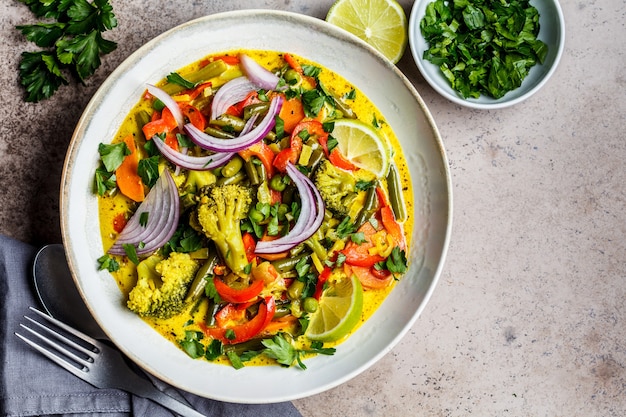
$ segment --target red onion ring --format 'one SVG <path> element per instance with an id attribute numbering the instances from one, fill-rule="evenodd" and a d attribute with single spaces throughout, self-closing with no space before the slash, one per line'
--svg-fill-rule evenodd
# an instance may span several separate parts
<path id="1" fill-rule="evenodd" d="M 280 81 L 279 77 L 259 64 L 253 59 L 244 54 L 240 54 L 240 63 L 249 80 L 259 87 L 266 90 L 277 90 Z"/>
<path id="2" fill-rule="evenodd" d="M 275 118 L 279 113 L 282 107 L 283 99 L 281 95 L 276 95 L 272 100 L 267 114 L 259 124 L 259 125 L 247 133 L 241 135 L 233 139 L 224 139 L 209 135 L 189 123 L 185 125 L 184 130 L 195 144 L 204 149 L 216 152 L 237 152 L 242 150 L 263 139 L 273 128 L 275 124 Z"/>
<path id="3" fill-rule="evenodd" d="M 184 154 L 173 149 L 157 136 L 155 135 L 152 139 L 163 156 L 169 161 L 178 167 L 190 170 L 201 171 L 209 170 L 225 164 L 237 153 L 233 152 L 222 152 L 202 157 L 198 157 Z"/>
<path id="4" fill-rule="evenodd" d="M 241 76 L 227 82 L 218 89 L 213 99 L 211 106 L 211 118 L 216 119 L 223 114 L 224 114 L 229 107 L 244 100 L 251 92 L 255 91 L 259 88 L 245 76 Z"/>
<path id="5" fill-rule="evenodd" d="M 114 255 L 126 255 L 123 245 L 130 244 L 135 246 L 137 255 L 143 255 L 153 252 L 161 247 L 169 240 L 176 230 L 178 223 L 180 205 L 178 191 L 170 172 L 165 169 L 154 186 L 128 222 L 113 245 L 107 252 Z M 147 223 L 142 225 L 142 213 L 148 213 Z"/>
<path id="6" fill-rule="evenodd" d="M 267 254 L 283 252 L 292 248 L 301 243 L 313 235 L 323 223 L 325 211 L 324 203 L 318 190 L 308 177 L 301 173 L 292 163 L 288 163 L 286 169 L 287 173 L 296 187 L 300 195 L 301 203 L 301 211 L 293 228 L 284 236 L 278 239 L 271 241 L 259 241 L 256 246 L 255 253 L 260 254 Z"/>
<path id="7" fill-rule="evenodd" d="M 182 112 L 179 107 L 177 102 L 166 92 L 155 86 L 151 84 L 147 84 L 147 89 L 149 93 L 161 101 L 169 109 L 177 123 L 179 129 L 182 129 L 184 125 L 184 117 Z"/>

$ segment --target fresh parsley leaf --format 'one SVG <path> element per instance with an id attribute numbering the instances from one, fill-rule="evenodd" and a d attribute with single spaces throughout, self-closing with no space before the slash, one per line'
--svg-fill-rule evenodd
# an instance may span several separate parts
<path id="1" fill-rule="evenodd" d="M 223 345 L 219 339 L 213 339 L 211 343 L 205 348 L 205 353 L 204 355 L 207 360 L 212 361 L 220 357 L 224 353 L 224 349 Z"/>
<path id="2" fill-rule="evenodd" d="M 407 268 L 407 261 L 405 251 L 396 246 L 392 250 L 391 254 L 387 259 L 385 263 L 386 269 L 395 274 L 402 274 L 406 272 Z"/>
<path id="3" fill-rule="evenodd" d="M 312 90 L 308 90 L 302 93 L 302 101 L 304 109 L 306 115 L 310 117 L 314 117 L 318 115 L 324 105 L 326 98 L 319 90 L 314 89 Z"/>
<path id="4" fill-rule="evenodd" d="M 66 78 L 62 75 L 59 62 L 53 52 L 22 52 L 19 67 L 20 84 L 26 89 L 26 101 L 31 102 L 36 102 L 51 97 L 58 89 L 61 85 L 68 84 Z"/>
<path id="5" fill-rule="evenodd" d="M 144 227 L 147 225 L 149 217 L 149 212 L 143 212 L 140 214 L 139 221 L 140 225 Z"/>
<path id="6" fill-rule="evenodd" d="M 90 2 L 86 0 L 21 0 L 36 16 L 57 20 L 53 22 L 16 26 L 28 40 L 45 49 L 37 52 L 23 52 L 19 68 L 20 82 L 27 92 L 26 101 L 35 102 L 51 97 L 62 84 L 69 84 L 62 72 L 66 71 L 75 74 L 81 82 L 93 74 L 101 64 L 100 56 L 111 52 L 116 49 L 116 43 L 103 38 L 102 33 L 117 26 L 117 21 L 108 0 L 94 0 Z"/>
<path id="7" fill-rule="evenodd" d="M 132 244 L 123 244 L 122 246 L 126 254 L 130 261 L 137 265 L 139 264 L 139 260 L 137 254 L 135 246 Z"/>
<path id="8" fill-rule="evenodd" d="M 338 141 L 334 136 L 330 135 L 328 137 L 327 144 L 328 152 L 331 153 L 338 145 Z"/>
<path id="9" fill-rule="evenodd" d="M 354 100 L 356 97 L 356 91 L 355 89 L 351 89 L 349 92 L 343 95 L 343 99 L 350 100 Z"/>
<path id="10" fill-rule="evenodd" d="M 110 255 L 106 254 L 97 259 L 98 265 L 98 270 L 107 270 L 110 272 L 114 272 L 119 270 L 119 263 L 113 258 Z"/>
<path id="11" fill-rule="evenodd" d="M 166 78 L 169 83 L 176 84 L 181 86 L 187 89 L 191 89 L 197 86 L 197 84 L 187 80 L 178 73 L 176 72 L 171 72 Z"/>
<path id="12" fill-rule="evenodd" d="M 105 194 L 109 191 L 115 190 L 117 187 L 116 177 L 114 173 L 106 171 L 106 170 L 101 168 L 97 168 L 95 172 L 95 190 L 97 194 L 101 196 Z"/>
<path id="13" fill-rule="evenodd" d="M 376 185 L 376 180 L 368 181 L 360 179 L 356 181 L 355 188 L 358 191 L 366 191 Z"/>
<path id="14" fill-rule="evenodd" d="M 198 331 L 185 331 L 185 339 L 178 342 L 182 348 L 191 358 L 196 359 L 201 357 L 205 355 L 205 351 L 204 346 L 200 341 L 203 337 L 203 333 Z"/>
<path id="15" fill-rule="evenodd" d="M 241 359 L 234 350 L 230 350 L 226 352 L 226 354 L 230 361 L 233 368 L 237 369 L 237 370 L 242 368 L 245 366 L 242 361 Z"/>
<path id="16" fill-rule="evenodd" d="M 205 287 L 205 295 L 216 304 L 220 304 L 222 301 L 220 296 L 214 284 L 213 277 L 212 273 L 206 277 L 205 278 L 206 282 Z"/>
<path id="17" fill-rule="evenodd" d="M 159 177 L 159 172 L 158 167 L 160 156 L 152 156 L 152 157 L 140 159 L 138 166 L 138 175 L 142 178 L 142 182 L 151 188 L 155 185 Z M 153 143 L 150 140 L 149 143 Z"/>
<path id="18" fill-rule="evenodd" d="M 339 238 L 344 238 L 348 236 L 356 231 L 355 226 L 350 217 L 346 216 L 337 227 L 336 231 Z"/>
<path id="19" fill-rule="evenodd" d="M 321 68 L 316 66 L 310 65 L 302 65 L 303 74 L 310 77 L 317 78 L 321 72 Z"/>
<path id="20" fill-rule="evenodd" d="M 114 172 L 119 166 L 122 162 L 126 155 L 128 155 L 131 153 L 127 145 L 123 141 L 115 144 L 106 144 L 100 143 L 98 149 L 101 159 L 105 167 L 108 172 Z"/>
<path id="21" fill-rule="evenodd" d="M 365 234 L 362 232 L 358 232 L 356 233 L 352 233 L 350 236 L 351 241 L 357 244 L 360 244 L 365 242 L 366 241 Z"/>
<path id="22" fill-rule="evenodd" d="M 282 336 L 279 334 L 270 339 L 265 339 L 261 342 L 265 347 L 264 351 L 265 355 L 275 360 L 280 364 L 287 366 L 292 366 L 298 355 L 296 348 Z"/>

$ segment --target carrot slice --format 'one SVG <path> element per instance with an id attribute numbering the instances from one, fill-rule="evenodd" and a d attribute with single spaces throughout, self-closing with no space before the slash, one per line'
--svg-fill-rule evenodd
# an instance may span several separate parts
<path id="1" fill-rule="evenodd" d="M 134 201 L 139 202 L 144 201 L 144 188 L 141 177 L 138 174 L 139 155 L 137 151 L 134 139 L 132 133 L 124 138 L 124 142 L 132 153 L 126 156 L 116 171 L 117 186 L 123 194 Z"/>
<path id="2" fill-rule="evenodd" d="M 279 116 L 284 122 L 284 129 L 287 133 L 291 133 L 298 124 L 305 116 L 305 114 L 302 102 L 296 98 L 292 98 L 294 99 L 284 100 L 280 111 Z"/>

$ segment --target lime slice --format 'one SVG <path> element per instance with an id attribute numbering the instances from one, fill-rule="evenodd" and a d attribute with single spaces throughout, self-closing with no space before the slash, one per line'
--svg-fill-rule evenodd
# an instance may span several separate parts
<path id="1" fill-rule="evenodd" d="M 353 119 L 341 119 L 335 121 L 332 135 L 338 142 L 337 146 L 342 156 L 359 168 L 365 169 L 373 173 L 379 178 L 386 176 L 389 168 L 390 159 L 388 147 L 374 128 L 360 121 Z"/>
<path id="2" fill-rule="evenodd" d="M 325 21 L 344 29 L 360 38 L 375 48 L 395 64 L 400 60 L 406 48 L 408 28 L 406 15 L 402 7 L 394 0 L 337 0 L 330 9 Z"/>
<path id="3" fill-rule="evenodd" d="M 325 290 L 320 298 L 318 309 L 311 315 L 309 325 L 306 332 L 306 336 L 312 340 L 317 340 L 326 342 L 339 340 L 348 334 L 357 324 L 360 320 L 363 306 L 363 291 L 360 282 L 356 276 L 352 275 L 337 282 L 332 286 Z"/>

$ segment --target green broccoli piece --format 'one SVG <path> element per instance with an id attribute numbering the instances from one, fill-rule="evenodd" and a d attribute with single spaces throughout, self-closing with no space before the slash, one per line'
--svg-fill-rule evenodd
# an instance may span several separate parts
<path id="1" fill-rule="evenodd" d="M 328 160 L 324 160 L 319 166 L 315 172 L 314 181 L 317 188 L 328 209 L 333 213 L 341 217 L 345 217 L 349 214 L 351 206 L 355 201 L 358 195 L 356 188 L 356 179 L 352 174 L 336 167 Z"/>
<path id="2" fill-rule="evenodd" d="M 181 190 L 182 191 L 181 200 L 184 208 L 188 208 L 195 205 L 202 189 L 216 183 L 216 176 L 211 170 L 201 171 L 189 170 L 185 181 L 182 185 Z"/>
<path id="3" fill-rule="evenodd" d="M 184 301 L 190 284 L 193 280 L 199 267 L 198 262 L 192 259 L 189 254 L 184 253 L 172 252 L 166 260 L 160 255 L 153 255 L 140 262 L 137 268 L 138 280 L 134 288 L 130 291 L 127 303 L 128 308 L 141 316 L 161 318 L 169 318 L 181 312 L 185 305 Z"/>
<path id="4" fill-rule="evenodd" d="M 242 237 L 240 222 L 247 218 L 252 199 L 252 190 L 240 184 L 213 185 L 204 189 L 197 208 L 197 221 L 205 235 L 214 242 L 226 265 L 236 274 L 243 277 L 249 275 L 245 271 L 248 264 L 247 256 Z"/>

